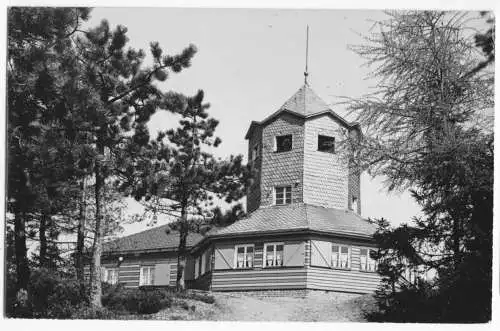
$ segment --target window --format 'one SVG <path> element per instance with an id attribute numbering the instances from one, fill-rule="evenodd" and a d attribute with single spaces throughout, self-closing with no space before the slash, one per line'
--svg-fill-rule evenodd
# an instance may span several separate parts
<path id="1" fill-rule="evenodd" d="M 360 270 L 365 271 L 375 272 L 377 268 L 377 265 L 376 260 L 371 257 L 371 252 L 375 252 L 374 251 L 373 249 L 362 248 L 361 250 L 360 248 Z"/>
<path id="2" fill-rule="evenodd" d="M 349 253 L 350 251 L 348 246 L 333 244 L 332 247 L 332 268 L 349 269 L 350 267 L 350 255 Z"/>
<path id="3" fill-rule="evenodd" d="M 240 245 L 235 247 L 236 256 L 235 257 L 235 264 L 236 268 L 253 268 L 254 256 L 254 246 L 252 245 Z"/>
<path id="4" fill-rule="evenodd" d="M 276 267 L 283 266 L 283 252 L 284 244 L 282 243 L 270 243 L 264 245 L 264 262 L 263 266 L 266 267 Z"/>
<path id="5" fill-rule="evenodd" d="M 357 213 L 358 209 L 358 201 L 357 197 L 352 197 L 352 202 L 351 207 L 353 211 Z"/>
<path id="6" fill-rule="evenodd" d="M 253 163 L 259 156 L 259 144 L 258 144 L 254 145 L 254 146 L 252 150 L 252 155 L 251 158 Z"/>
<path id="7" fill-rule="evenodd" d="M 117 268 L 111 268 L 113 269 L 109 269 L 108 272 L 107 282 L 111 284 L 116 284 L 118 283 L 119 275 L 119 269 Z"/>
<path id="8" fill-rule="evenodd" d="M 111 284 L 118 284 L 119 270 L 118 268 L 102 268 L 102 281 Z"/>
<path id="9" fill-rule="evenodd" d="M 322 135 L 318 135 L 318 151 L 326 152 L 331 153 L 335 153 L 335 138 L 330 136 Z"/>
<path id="10" fill-rule="evenodd" d="M 280 187 L 275 187 L 275 204 L 278 205 L 282 205 L 289 204 L 291 203 L 291 199 L 292 193 L 291 186 L 284 186 Z"/>
<path id="11" fill-rule="evenodd" d="M 292 148 L 292 135 L 283 135 L 281 136 L 276 136 L 275 145 L 275 151 L 278 152 L 283 152 L 290 151 Z"/>
<path id="12" fill-rule="evenodd" d="M 145 267 L 141 267 L 140 270 L 140 277 L 139 286 L 149 285 L 153 285 L 154 283 L 154 267 L 152 266 L 149 266 Z"/>

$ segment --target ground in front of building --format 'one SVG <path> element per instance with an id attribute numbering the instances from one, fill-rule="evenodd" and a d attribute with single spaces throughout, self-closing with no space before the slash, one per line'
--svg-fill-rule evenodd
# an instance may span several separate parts
<path id="1" fill-rule="evenodd" d="M 214 304 L 191 300 L 186 300 L 191 309 L 184 309 L 178 306 L 161 311 L 153 316 L 153 319 L 166 320 L 198 320 L 221 321 L 287 321 L 310 322 L 316 321 L 331 322 L 365 322 L 363 311 L 374 310 L 375 304 L 372 295 L 354 295 L 339 293 L 329 293 L 322 292 L 309 294 L 305 297 L 261 297 L 239 293 L 213 293 L 215 300 Z"/>

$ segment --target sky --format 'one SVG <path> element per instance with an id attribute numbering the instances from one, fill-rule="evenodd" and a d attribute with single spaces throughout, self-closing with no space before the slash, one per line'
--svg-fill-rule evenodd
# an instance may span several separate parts
<path id="1" fill-rule="evenodd" d="M 353 120 L 338 103 L 345 97 L 359 97 L 371 91 L 373 83 L 366 79 L 370 69 L 364 65 L 364 60 L 349 49 L 349 45 L 362 44 L 362 36 L 368 35 L 375 21 L 386 18 L 382 11 L 358 10 L 310 10 L 163 8 L 94 8 L 86 27 L 96 26 L 105 18 L 113 28 L 119 24 L 128 27 L 129 46 L 149 50 L 149 42 L 158 41 L 166 54 L 175 54 L 191 43 L 199 49 L 192 62 L 192 66 L 178 74 L 174 74 L 160 86 L 164 91 L 171 90 L 193 96 L 201 88 L 205 93 L 205 100 L 211 104 L 210 114 L 220 121 L 216 134 L 222 138 L 222 144 L 213 152 L 224 159 L 232 154 L 243 154 L 246 158 L 247 144 L 244 136 L 252 120 L 261 120 L 274 112 L 303 85 L 305 61 L 306 25 L 310 26 L 309 45 L 309 84 L 335 111 L 349 120 Z M 389 193 L 382 183 L 384 178 L 373 178 L 363 173 L 361 183 L 361 198 L 362 216 L 374 218 L 384 217 L 394 224 L 405 222 L 420 214 L 420 209 L 407 191 Z M 176 125 L 176 121 L 167 112 L 157 112 L 150 121 L 149 129 L 153 133 Z M 136 232 L 146 227 L 144 223 L 126 226 L 125 234 Z M 129 199 L 130 210 L 137 211 L 141 209 L 133 200 Z"/>

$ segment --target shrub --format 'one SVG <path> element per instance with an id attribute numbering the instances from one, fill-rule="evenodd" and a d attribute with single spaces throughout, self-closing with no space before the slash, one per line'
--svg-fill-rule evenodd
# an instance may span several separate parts
<path id="1" fill-rule="evenodd" d="M 6 311 L 8 316 L 13 317 L 36 318 L 70 318 L 77 306 L 88 302 L 88 297 L 86 293 L 82 291 L 80 285 L 76 280 L 63 278 L 59 274 L 43 268 L 31 270 L 27 291 L 21 291 L 15 294 L 13 279 L 9 279 L 6 300 L 7 307 Z"/>
<path id="2" fill-rule="evenodd" d="M 103 293 L 102 302 L 104 306 L 113 311 L 119 313 L 146 314 L 150 314 L 155 313 L 163 309 L 171 306 L 172 300 L 169 293 L 163 290 L 157 289 L 140 288 L 134 289 L 127 289 L 120 285 L 108 286 L 103 287 Z"/>

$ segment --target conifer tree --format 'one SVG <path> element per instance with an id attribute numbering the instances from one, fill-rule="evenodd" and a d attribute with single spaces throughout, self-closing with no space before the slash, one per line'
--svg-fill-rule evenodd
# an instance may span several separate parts
<path id="1" fill-rule="evenodd" d="M 176 217 L 176 221 L 170 224 L 170 228 L 179 231 L 179 239 L 176 286 L 178 291 L 185 289 L 184 272 L 186 261 L 186 243 L 189 232 L 201 232 L 213 216 L 212 207 L 214 198 L 223 199 L 229 203 L 236 201 L 245 195 L 247 186 L 251 175 L 249 168 L 242 163 L 242 155 L 232 156 L 227 160 L 222 160 L 215 157 L 208 149 L 219 146 L 221 140 L 214 134 L 219 121 L 210 117 L 208 112 L 209 104 L 203 102 L 204 94 L 201 90 L 195 96 L 180 99 L 181 106 L 177 108 L 180 116 L 179 127 L 159 133 L 157 138 L 149 144 L 149 157 L 126 175 L 131 179 L 126 189 L 131 190 L 137 200 L 141 200 L 149 211 L 156 215 L 160 213 Z M 235 213 L 239 214 L 236 208 Z"/>
<path id="2" fill-rule="evenodd" d="M 108 22 L 104 20 L 99 26 L 76 38 L 75 42 L 78 53 L 77 58 L 82 70 L 83 86 L 74 86 L 74 91 L 69 94 L 73 105 L 85 99 L 83 112 L 74 115 L 79 125 L 78 130 L 87 133 L 86 150 L 90 157 L 91 163 L 87 165 L 92 169 L 92 176 L 95 181 L 95 211 L 94 234 L 92 249 L 91 280 L 91 303 L 95 306 L 101 306 L 101 276 L 100 272 L 103 234 L 102 190 L 109 180 L 115 180 L 124 165 L 115 161 L 117 156 L 126 148 L 134 149 L 131 146 L 139 150 L 148 144 L 149 136 L 146 123 L 159 107 L 174 111 L 175 103 L 167 103 L 168 95 L 159 90 L 155 85 L 156 81 L 165 81 L 170 73 L 177 73 L 190 66 L 192 58 L 196 51 L 192 44 L 176 56 L 164 55 L 158 43 L 151 43 L 152 66 L 146 67 L 142 66 L 146 54 L 142 50 L 126 49 L 128 39 L 126 35 L 127 29 L 118 25 L 113 32 L 110 28 Z M 127 157 L 136 157 L 130 152 Z M 134 164 L 131 159 L 127 164 Z"/>
<path id="3" fill-rule="evenodd" d="M 29 275 L 26 241 L 28 224 L 32 221 L 43 220 L 38 225 L 41 243 L 41 260 L 45 262 L 47 220 L 62 208 L 61 204 L 48 207 L 43 203 L 56 196 L 61 196 L 60 192 L 68 187 L 60 187 L 60 183 L 74 175 L 66 172 L 68 163 L 64 162 L 57 162 L 57 168 L 60 176 L 47 178 L 47 172 L 53 165 L 55 151 L 61 151 L 61 147 L 67 140 L 51 140 L 54 131 L 64 138 L 64 129 L 62 122 L 66 114 L 63 108 L 61 88 L 67 81 L 67 72 L 72 70 L 71 61 L 71 38 L 77 31 L 81 23 L 87 19 L 90 11 L 88 8 L 55 8 L 13 7 L 8 10 L 8 125 L 7 133 L 8 141 L 8 211 L 14 215 L 14 224 L 15 258 L 18 289 L 26 289 Z M 42 146 L 50 146 L 45 154 L 42 153 Z M 43 217 L 37 216 L 41 210 Z"/>
<path id="4" fill-rule="evenodd" d="M 493 105 L 493 73 L 476 47 L 474 35 L 468 33 L 467 24 L 470 14 L 460 12 L 411 11 L 388 13 L 389 19 L 379 23 L 380 31 L 366 38 L 367 44 L 354 48 L 357 53 L 367 58 L 378 87 L 375 93 L 352 101 L 350 106 L 367 131 L 357 147 L 361 164 L 374 174 L 386 176 L 389 189 L 411 188 L 412 195 L 422 207 L 424 216 L 392 229 L 383 219 L 375 236 L 378 246 L 379 272 L 385 281 L 377 294 L 380 311 L 370 314 L 369 318 L 380 321 L 419 322 L 485 322 L 491 317 L 491 251 L 493 156 L 493 136 L 488 111 Z M 403 274 L 409 268 L 430 276 L 429 280 L 411 281 L 398 290 L 397 285 L 405 278 Z M 475 308 L 464 308 L 463 302 L 475 302 Z"/>

